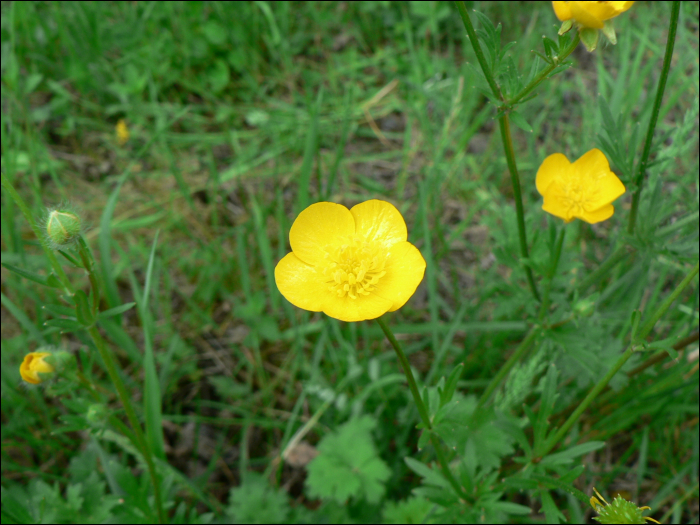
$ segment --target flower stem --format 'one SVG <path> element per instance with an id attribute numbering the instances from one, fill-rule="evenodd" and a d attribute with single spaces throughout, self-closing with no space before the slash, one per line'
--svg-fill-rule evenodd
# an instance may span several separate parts
<path id="1" fill-rule="evenodd" d="M 424 426 L 426 431 L 430 433 L 430 440 L 433 445 L 442 473 L 452 486 L 456 493 L 461 497 L 465 497 L 464 491 L 450 469 L 446 458 L 442 449 L 442 445 L 437 436 L 434 432 L 427 409 L 419 393 L 417 384 L 411 370 L 410 365 L 402 348 L 389 327 L 382 317 L 376 318 L 376 320 L 395 351 L 399 359 Z"/>
<path id="2" fill-rule="evenodd" d="M 97 277 L 94 271 L 94 260 L 88 247 L 82 235 L 80 235 L 78 239 L 78 251 L 84 267 L 88 273 L 89 281 L 90 281 L 93 292 L 92 313 L 94 318 L 96 319 L 99 307 L 100 299 L 100 290 Z"/>
<path id="3" fill-rule="evenodd" d="M 155 503 L 159 519 L 159 523 L 167 523 L 163 511 L 160 491 L 160 484 L 155 469 L 152 453 L 146 442 L 141 426 L 134 409 L 129 395 L 118 371 L 116 363 L 112 354 L 106 347 L 104 340 L 94 324 L 88 331 L 105 365 L 109 376 L 117 391 L 118 396 L 122 404 L 136 439 L 137 445 L 143 455 L 146 462 L 154 492 Z"/>
<path id="4" fill-rule="evenodd" d="M 573 52 L 580 42 L 579 32 L 575 30 L 575 35 L 568 47 L 565 48 L 561 54 L 557 57 L 557 61 L 550 64 L 541 71 L 537 75 L 530 83 L 514 96 L 506 101 L 507 105 L 512 106 L 516 104 L 536 88 L 540 83 L 544 81 L 551 72 L 564 62 L 569 55 Z"/>
<path id="5" fill-rule="evenodd" d="M 641 193 L 646 174 L 646 170 L 650 154 L 653 137 L 658 118 L 670 67 L 674 46 L 678 22 L 680 7 L 680 1 L 674 1 L 671 10 L 671 16 L 663 65 L 658 83 L 656 96 L 652 110 L 642 154 L 634 181 L 634 189 L 627 231 L 632 234 L 635 228 Z"/>
<path id="6" fill-rule="evenodd" d="M 506 158 L 511 178 L 516 207 L 517 221 L 521 256 L 525 261 L 523 265 L 526 275 L 528 283 L 534 298 L 540 303 L 540 296 L 536 286 L 531 268 L 529 264 L 529 254 L 525 226 L 521 187 L 519 178 L 510 129 L 509 117 L 507 113 L 499 117 L 499 125 Z"/>
<path id="7" fill-rule="evenodd" d="M 649 317 L 629 346 L 605 376 L 598 382 L 561 427 L 551 438 L 547 439 L 541 450 L 536 451 L 535 457 L 541 458 L 559 443 L 585 410 L 633 354 L 639 345 L 651 331 L 658 320 L 663 316 L 673 303 L 698 273 L 699 263 L 694 267 L 674 290 Z"/>
<path id="8" fill-rule="evenodd" d="M 457 7 L 468 35 L 469 39 L 485 77 L 495 97 L 499 100 L 503 100 L 502 94 L 488 65 L 474 28 L 468 13 L 465 3 L 462 1 L 455 1 L 456 7 Z"/>
<path id="9" fill-rule="evenodd" d="M 509 116 L 507 112 L 498 118 L 501 135 L 511 179 L 516 206 L 517 221 L 520 245 L 521 257 L 527 261 L 529 257 L 525 227 L 522 195 L 510 130 Z M 456 5 L 483 73 L 496 99 L 500 101 L 504 101 L 502 93 L 488 65 L 466 7 L 463 1 L 455 1 Z M 540 303 L 540 297 L 534 279 L 531 268 L 526 261 L 524 267 L 529 286 L 535 299 Z M 505 105 L 498 110 L 503 109 Z"/>

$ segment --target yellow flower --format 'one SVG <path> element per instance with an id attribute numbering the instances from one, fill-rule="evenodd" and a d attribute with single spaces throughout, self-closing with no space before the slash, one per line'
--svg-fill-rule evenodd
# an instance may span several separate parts
<path id="1" fill-rule="evenodd" d="M 282 295 L 295 306 L 310 311 L 322 311 L 331 317 L 350 322 L 373 319 L 402 307 L 413 294 L 424 276 L 426 264 L 418 249 L 407 241 L 407 228 L 401 213 L 387 201 L 369 200 L 349 209 L 339 204 L 324 202 L 313 204 L 300 213 L 291 228 L 289 237 L 292 250 L 275 267 L 275 280 Z"/>
<path id="2" fill-rule="evenodd" d="M 614 499 L 613 504 L 609 504 L 594 487 L 593 489 L 598 497 L 606 504 L 604 505 L 594 496 L 590 498 L 590 503 L 594 510 L 599 516 L 592 518 L 602 524 L 643 524 L 649 521 L 659 524 L 660 523 L 652 518 L 641 515 L 643 510 L 650 510 L 649 506 L 638 507 L 633 503 L 624 499 L 618 495 Z"/>
<path id="3" fill-rule="evenodd" d="M 614 18 L 629 9 L 634 2 L 630 1 L 553 1 L 552 4 L 556 15 L 560 21 L 574 20 L 580 27 L 598 29 L 603 29 L 605 21 Z"/>
<path id="4" fill-rule="evenodd" d="M 562 153 L 556 153 L 549 156 L 543 161 L 536 175 L 536 186 L 539 193 L 544 197 L 543 210 L 568 222 L 578 218 L 592 224 L 606 220 L 614 214 L 614 208 L 611 203 L 626 192 L 624 185 L 610 169 L 609 164 L 604 154 L 599 149 L 592 149 L 572 164 Z"/>
<path id="5" fill-rule="evenodd" d="M 20 373 L 23 380 L 32 384 L 38 384 L 47 378 L 43 378 L 38 374 L 53 374 L 54 368 L 52 365 L 45 361 L 45 357 L 52 355 L 47 352 L 33 352 L 26 355 L 20 367 Z"/>
<path id="6" fill-rule="evenodd" d="M 121 146 L 125 144 L 130 138 L 130 133 L 124 119 L 120 119 L 117 123 L 115 128 L 118 144 Z"/>

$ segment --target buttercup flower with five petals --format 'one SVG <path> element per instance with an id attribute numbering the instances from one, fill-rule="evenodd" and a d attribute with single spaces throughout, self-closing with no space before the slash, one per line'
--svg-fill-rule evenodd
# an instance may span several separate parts
<path id="1" fill-rule="evenodd" d="M 604 154 L 598 149 L 592 149 L 572 164 L 562 153 L 556 153 L 548 156 L 541 165 L 536 176 L 536 186 L 539 193 L 544 197 L 543 210 L 568 222 L 578 218 L 592 224 L 603 221 L 611 217 L 615 211 L 612 202 L 625 193 L 625 186 L 610 169 L 608 161 Z"/>
<path id="2" fill-rule="evenodd" d="M 328 202 L 320 202 L 310 206 L 300 213 L 290 229 L 290 243 L 292 250 L 275 267 L 275 279 L 279 290 L 286 299 L 299 308 L 311 311 L 321 311 L 334 318 L 348 322 L 375 319 L 387 312 L 400 309 L 413 294 L 423 278 L 426 264 L 418 249 L 407 241 L 407 228 L 402 215 L 392 204 L 379 200 L 369 200 L 348 209 L 344 206 Z"/>
<path id="3" fill-rule="evenodd" d="M 23 380 L 31 384 L 39 384 L 45 380 L 49 376 L 53 374 L 55 370 L 54 366 L 48 363 L 45 359 L 52 354 L 48 352 L 31 352 L 25 356 L 23 361 L 20 366 L 20 374 Z"/>

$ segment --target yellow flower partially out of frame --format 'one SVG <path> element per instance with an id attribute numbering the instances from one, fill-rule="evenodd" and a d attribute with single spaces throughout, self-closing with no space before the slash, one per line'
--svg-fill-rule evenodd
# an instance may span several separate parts
<path id="1" fill-rule="evenodd" d="M 553 1 L 552 3 L 556 15 L 560 21 L 574 20 L 579 26 L 586 28 L 599 29 L 603 29 L 605 21 L 613 18 L 628 10 L 634 2 L 632 1 Z"/>
<path id="2" fill-rule="evenodd" d="M 612 202 L 625 193 L 625 186 L 610 169 L 608 161 L 604 154 L 598 149 L 592 149 L 572 164 L 562 153 L 556 153 L 548 156 L 541 165 L 536 176 L 536 186 L 539 193 L 544 197 L 543 210 L 568 222 L 578 218 L 592 224 L 609 219 L 614 213 Z"/>
<path id="3" fill-rule="evenodd" d="M 39 374 L 53 374 L 55 369 L 52 365 L 45 361 L 45 358 L 51 354 L 47 352 L 31 352 L 25 356 L 23 361 L 20 366 L 20 373 L 23 380 L 32 384 L 39 384 L 45 379 Z"/>
<path id="4" fill-rule="evenodd" d="M 352 322 L 378 318 L 385 313 L 399 309 L 407 302 L 423 279 L 426 263 L 418 249 L 407 241 L 407 228 L 401 213 L 390 203 L 379 200 L 369 200 L 348 209 L 344 206 L 328 202 L 320 202 L 310 206 L 300 213 L 292 225 L 289 236 L 292 252 L 286 255 L 275 267 L 275 279 L 279 290 L 286 299 L 297 307 L 314 312 L 322 311 L 329 316 L 343 321 Z"/>

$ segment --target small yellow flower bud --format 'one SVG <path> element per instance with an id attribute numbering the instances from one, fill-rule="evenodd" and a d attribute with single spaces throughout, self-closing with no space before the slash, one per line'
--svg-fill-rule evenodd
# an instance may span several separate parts
<path id="1" fill-rule="evenodd" d="M 55 371 L 55 367 L 46 360 L 51 354 L 48 352 L 33 352 L 26 355 L 20 367 L 20 373 L 23 380 L 31 384 L 39 384 L 53 375 Z"/>
<path id="2" fill-rule="evenodd" d="M 117 139 L 118 145 L 122 146 L 128 141 L 130 137 L 130 133 L 125 120 L 121 118 L 117 123 L 115 128 Z"/>
<path id="3" fill-rule="evenodd" d="M 76 240 L 80 233 L 81 227 L 81 220 L 74 212 L 60 209 L 50 211 L 46 225 L 46 229 L 47 235 L 51 242 L 58 246 L 67 246 Z"/>

